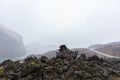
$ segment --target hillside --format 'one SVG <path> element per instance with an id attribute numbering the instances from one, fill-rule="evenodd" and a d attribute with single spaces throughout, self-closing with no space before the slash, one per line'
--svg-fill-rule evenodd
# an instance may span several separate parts
<path id="1" fill-rule="evenodd" d="M 101 44 L 103 45 L 98 47 L 97 45 L 97 47 L 95 46 L 91 48 L 101 52 L 111 55 L 120 57 L 120 42 L 111 42 L 113 43 Z"/>

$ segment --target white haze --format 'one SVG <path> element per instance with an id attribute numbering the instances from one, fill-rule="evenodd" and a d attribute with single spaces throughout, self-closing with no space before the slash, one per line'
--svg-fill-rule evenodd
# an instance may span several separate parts
<path id="1" fill-rule="evenodd" d="M 39 42 L 46 45 L 49 44 L 66 44 L 73 47 L 83 47 L 96 43 L 103 43 L 115 41 L 120 41 L 120 35 L 119 37 L 120 29 L 120 1 L 118 0 L 0 0 L 0 24 L 4 25 L 13 30 L 19 33 L 23 36 L 24 41 L 25 45 L 34 43 Z"/>

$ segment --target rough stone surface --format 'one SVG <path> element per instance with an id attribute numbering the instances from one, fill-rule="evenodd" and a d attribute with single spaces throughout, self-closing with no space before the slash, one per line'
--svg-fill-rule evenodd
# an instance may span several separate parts
<path id="1" fill-rule="evenodd" d="M 68 51 L 65 51 L 61 50 L 57 53 L 60 53 L 65 54 L 63 55 L 58 56 L 54 58 L 48 59 L 48 58 L 44 56 L 40 58 L 32 57 L 27 57 L 25 61 L 22 63 L 21 63 L 18 61 L 12 62 L 14 61 L 8 60 L 7 60 L 1 63 L 0 66 L 0 80 L 120 80 L 120 60 L 118 59 L 101 59 L 95 56 L 91 57 L 87 59 L 86 60 L 85 55 L 83 56 L 78 57 L 80 58 L 75 58 L 71 55 L 69 50 L 68 49 L 64 49 Z M 63 56 L 67 54 L 68 55 L 70 56 Z M 74 52 L 71 53 L 74 54 Z M 76 52 L 75 53 L 76 55 Z"/>
<path id="2" fill-rule="evenodd" d="M 60 52 L 57 52 L 56 56 L 57 58 L 61 58 L 66 59 L 66 58 L 73 59 L 77 58 L 77 56 L 78 52 L 74 52 L 69 50 L 65 45 L 61 45 L 59 51 Z"/>

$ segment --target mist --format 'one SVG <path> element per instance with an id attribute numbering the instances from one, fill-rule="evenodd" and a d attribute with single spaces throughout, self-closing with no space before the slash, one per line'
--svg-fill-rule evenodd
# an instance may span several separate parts
<path id="1" fill-rule="evenodd" d="M 104 43 L 116 41 L 120 41 L 119 33 L 120 27 L 120 22 L 119 24 L 120 18 L 120 1 L 118 0 L 0 0 L 0 24 L 4 25 L 9 28 L 21 34 L 24 40 L 24 44 L 26 45 L 39 42 L 46 45 L 51 44 L 66 44 L 72 47 L 85 47 L 91 44 L 102 43 Z"/>

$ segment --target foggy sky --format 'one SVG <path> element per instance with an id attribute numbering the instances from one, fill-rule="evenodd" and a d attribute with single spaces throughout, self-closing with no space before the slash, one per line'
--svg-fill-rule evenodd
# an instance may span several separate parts
<path id="1" fill-rule="evenodd" d="M 49 44 L 66 44 L 70 46 L 77 47 L 83 47 L 91 44 L 100 43 L 106 43 L 116 41 L 120 41 L 120 1 L 118 0 L 0 0 L 0 24 L 4 25 L 22 35 L 24 40 L 25 45 L 33 43 L 39 42 L 46 45 Z"/>

